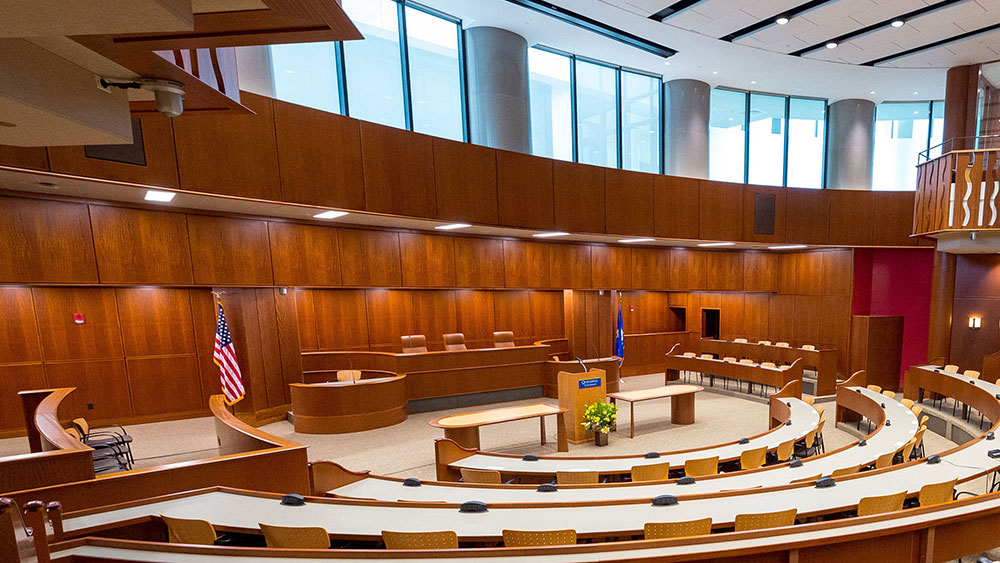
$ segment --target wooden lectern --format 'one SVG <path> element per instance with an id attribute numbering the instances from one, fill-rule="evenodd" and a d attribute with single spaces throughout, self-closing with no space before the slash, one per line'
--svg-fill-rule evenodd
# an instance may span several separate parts
<path id="1" fill-rule="evenodd" d="M 582 426 L 584 412 L 586 405 L 606 400 L 606 374 L 605 370 L 595 368 L 586 372 L 574 373 L 560 371 L 557 376 L 559 406 L 569 410 L 564 414 L 568 430 L 568 441 L 577 444 L 593 439 L 593 433 Z"/>

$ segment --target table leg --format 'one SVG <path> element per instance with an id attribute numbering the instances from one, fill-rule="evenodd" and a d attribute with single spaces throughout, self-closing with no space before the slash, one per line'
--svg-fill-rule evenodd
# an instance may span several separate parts
<path id="1" fill-rule="evenodd" d="M 546 438 L 545 417 L 543 416 L 539 416 L 541 440 L 540 438 L 541 445 L 546 445 Z"/>
<path id="2" fill-rule="evenodd" d="M 611 397 L 610 400 L 610 404 L 618 406 L 617 405 L 617 400 L 615 397 Z M 612 433 L 613 432 L 617 431 L 617 422 L 611 429 Z"/>
<path id="3" fill-rule="evenodd" d="M 686 393 L 688 394 L 674 395 L 671 399 L 671 422 L 674 424 L 692 424 L 695 420 L 695 397 L 694 393 Z"/>
<path id="4" fill-rule="evenodd" d="M 557 450 L 560 452 L 568 452 L 568 447 L 567 430 L 564 416 L 560 414 L 556 414 L 557 424 Z"/>
<path id="5" fill-rule="evenodd" d="M 635 401 L 629 403 L 630 405 L 630 439 L 634 439 L 634 429 L 635 425 L 634 412 L 634 407 Z"/>
<path id="6" fill-rule="evenodd" d="M 479 427 L 467 427 L 463 428 L 444 429 L 445 437 L 454 441 L 463 447 L 479 450 L 480 448 Z"/>

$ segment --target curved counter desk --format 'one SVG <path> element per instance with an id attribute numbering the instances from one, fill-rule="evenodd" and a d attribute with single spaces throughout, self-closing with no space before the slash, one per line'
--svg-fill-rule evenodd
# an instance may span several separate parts
<path id="1" fill-rule="evenodd" d="M 813 349 L 809 350 L 791 346 L 786 347 L 752 342 L 738 342 L 726 340 L 702 339 L 698 341 L 699 353 L 710 353 L 721 357 L 730 356 L 738 358 L 752 358 L 757 362 L 770 361 L 776 363 L 791 363 L 801 357 L 803 361 L 803 367 L 807 366 L 817 370 L 817 384 L 816 395 L 829 395 L 834 393 L 836 385 L 838 350 L 834 349 Z"/>
<path id="2" fill-rule="evenodd" d="M 355 381 L 339 381 L 305 384 L 294 383 L 290 385 L 294 428 L 296 432 L 310 434 L 332 434 L 353 432 L 390 426 L 404 421 L 407 417 L 406 376 L 375 370 L 363 370 L 363 376 L 376 375 Z"/>

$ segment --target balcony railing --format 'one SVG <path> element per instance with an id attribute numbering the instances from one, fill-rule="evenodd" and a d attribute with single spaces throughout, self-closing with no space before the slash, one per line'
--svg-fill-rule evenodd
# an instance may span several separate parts
<path id="1" fill-rule="evenodd" d="M 918 167 L 913 229 L 913 234 L 927 234 L 949 231 L 1000 229 L 1000 215 L 998 209 L 1000 190 L 1000 148 L 984 148 L 967 150 L 952 150 L 935 158 L 923 161 Z M 978 137 L 972 146 L 988 146 L 1000 143 L 992 137 Z M 949 146 L 960 146 L 955 138 L 943 144 Z"/>

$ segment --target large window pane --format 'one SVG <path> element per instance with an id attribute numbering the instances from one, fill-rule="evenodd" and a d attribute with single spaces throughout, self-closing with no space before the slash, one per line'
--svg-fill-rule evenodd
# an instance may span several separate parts
<path id="1" fill-rule="evenodd" d="M 825 147 L 825 121 L 826 101 L 790 97 L 789 104 L 787 175 L 787 186 L 803 188 L 821 188 L 823 184 L 823 167 Z"/>
<path id="2" fill-rule="evenodd" d="M 406 127 L 403 103 L 403 92 L 398 27 L 397 4 L 390 0 L 343 0 L 342 7 L 364 36 L 364 40 L 343 42 L 349 116 L 402 128 Z"/>
<path id="3" fill-rule="evenodd" d="M 943 138 L 944 118 L 944 101 L 932 101 L 931 131 L 929 143 L 929 158 L 935 158 L 941 155 Z"/>
<path id="4" fill-rule="evenodd" d="M 571 90 L 570 82 L 571 74 L 571 58 L 536 48 L 530 48 L 528 57 L 530 85 L 529 86 L 532 155 L 568 160 L 573 160 L 572 143 Z"/>
<path id="5" fill-rule="evenodd" d="M 578 162 L 611 167 L 618 167 L 617 150 L 617 127 L 618 111 L 617 104 L 616 69 L 580 60 L 576 60 Z"/>
<path id="6" fill-rule="evenodd" d="M 785 97 L 757 94 L 750 94 L 750 111 L 749 168 L 748 183 L 764 185 L 781 186 L 784 180 L 784 168 Z"/>
<path id="7" fill-rule="evenodd" d="M 709 158 L 709 179 L 719 181 L 744 182 L 745 131 L 744 127 L 746 116 L 746 93 L 720 89 L 712 89 L 710 101 Z"/>
<path id="8" fill-rule="evenodd" d="M 330 42 L 274 45 L 270 47 L 276 99 L 335 113 L 341 113 L 338 84 L 337 63 L 334 43 Z"/>
<path id="9" fill-rule="evenodd" d="M 458 24 L 408 6 L 405 10 L 406 34 L 413 122 L 413 129 L 419 132 L 457 140 L 464 140 L 462 97 L 462 87 L 459 63 Z"/>
<path id="10" fill-rule="evenodd" d="M 660 88 L 662 81 L 658 78 L 622 70 L 622 145 L 623 169 L 655 173 L 660 172 Z"/>
<path id="11" fill-rule="evenodd" d="M 901 191 L 914 190 L 916 185 L 917 164 L 918 154 L 928 148 L 929 124 L 929 105 L 926 101 L 917 103 L 884 103 L 877 106 L 874 133 L 873 180 L 871 189 L 885 191 Z"/>

